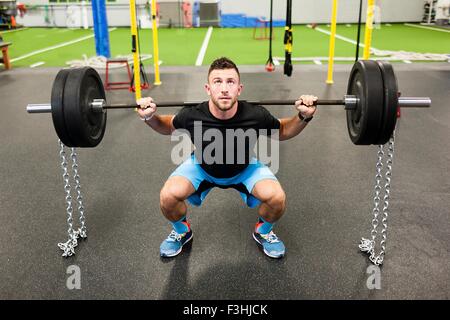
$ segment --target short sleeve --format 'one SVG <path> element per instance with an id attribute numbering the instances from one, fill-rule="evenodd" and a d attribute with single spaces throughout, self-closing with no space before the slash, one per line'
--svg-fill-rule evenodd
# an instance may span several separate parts
<path id="1" fill-rule="evenodd" d="M 176 129 L 186 129 L 187 127 L 189 113 L 189 109 L 187 107 L 183 107 L 175 116 L 173 119 L 173 125 L 175 128 Z"/>
<path id="2" fill-rule="evenodd" d="M 280 129 L 280 121 L 275 117 L 265 108 L 261 106 L 261 110 L 260 129 L 265 129 L 269 130 L 276 129 Z"/>

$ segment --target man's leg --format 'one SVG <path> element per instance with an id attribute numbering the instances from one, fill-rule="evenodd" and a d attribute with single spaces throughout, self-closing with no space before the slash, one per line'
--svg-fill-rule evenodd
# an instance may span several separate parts
<path id="1" fill-rule="evenodd" d="M 180 176 L 172 176 L 167 180 L 160 193 L 160 205 L 163 215 L 171 222 L 173 229 L 169 236 L 161 243 L 160 250 L 160 255 L 163 257 L 172 257 L 178 255 L 181 251 L 184 244 L 191 240 L 192 236 L 192 231 L 189 224 L 186 219 L 187 207 L 185 201 L 195 190 L 191 182 L 187 178 Z"/>
<path id="2" fill-rule="evenodd" d="M 252 194 L 261 201 L 258 211 L 260 217 L 253 234 L 254 239 L 260 244 L 265 254 L 273 258 L 280 258 L 284 256 L 285 252 L 285 248 L 284 244 L 272 231 L 274 223 L 279 220 L 285 211 L 286 203 L 286 196 L 279 182 L 271 179 L 264 179 L 257 182 L 253 188 Z"/>
<path id="3" fill-rule="evenodd" d="M 275 180 L 269 179 L 265 179 L 257 182 L 253 188 L 252 194 L 262 202 L 258 210 L 258 214 L 265 220 L 271 223 L 273 223 L 280 219 L 283 214 L 285 210 L 286 202 L 286 196 L 279 182 Z"/>
<path id="4" fill-rule="evenodd" d="M 161 210 L 163 214 L 169 221 L 174 222 L 178 221 L 186 216 L 187 208 L 185 201 L 195 190 L 191 182 L 187 178 L 180 176 L 172 176 L 167 180 L 162 189 L 160 193 L 160 204 Z"/>

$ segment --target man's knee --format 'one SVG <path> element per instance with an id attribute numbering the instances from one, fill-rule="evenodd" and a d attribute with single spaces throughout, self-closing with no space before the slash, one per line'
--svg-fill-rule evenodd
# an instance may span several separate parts
<path id="1" fill-rule="evenodd" d="M 283 211 L 286 205 L 286 196 L 284 191 L 278 181 L 268 180 L 264 180 L 256 184 L 254 191 L 255 196 L 262 202 L 266 204 L 272 208 L 278 211 L 278 210 Z"/>
<path id="2" fill-rule="evenodd" d="M 194 189 L 192 185 L 186 178 L 180 177 L 172 177 L 167 180 L 160 193 L 160 202 L 161 206 L 165 207 L 169 207 L 175 204 L 188 198 L 190 194 L 194 192 Z"/>
<path id="3" fill-rule="evenodd" d="M 275 209 L 283 212 L 286 206 L 286 197 L 285 192 L 281 189 L 273 192 L 270 196 L 267 202 L 269 206 Z"/>

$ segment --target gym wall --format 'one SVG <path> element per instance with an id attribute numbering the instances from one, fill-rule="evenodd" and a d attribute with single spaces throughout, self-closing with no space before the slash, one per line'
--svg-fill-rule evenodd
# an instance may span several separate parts
<path id="1" fill-rule="evenodd" d="M 381 22 L 418 22 L 422 21 L 424 0 L 376 0 L 375 3 L 379 8 Z M 328 23 L 331 19 L 332 0 L 293 0 L 292 22 L 295 24 L 316 23 Z M 232 14 L 243 13 L 249 16 L 269 16 L 270 0 L 246 0 L 242 1 L 236 0 L 222 0 L 221 3 L 222 14 Z M 356 23 L 358 19 L 360 0 L 338 0 L 338 23 Z M 273 0 L 273 15 L 274 19 L 285 19 L 286 13 L 286 0 Z M 363 0 L 363 14 L 366 10 L 367 0 Z M 365 22 L 365 15 L 363 15 L 364 20 Z"/>
<path id="2" fill-rule="evenodd" d="M 82 27 L 81 5 L 75 2 L 54 4 L 46 0 L 21 0 L 31 8 L 23 18 L 17 17 L 17 23 L 27 26 L 72 27 Z M 376 5 L 380 9 L 375 12 L 375 18 L 379 22 L 419 22 L 422 21 L 424 0 L 375 0 Z M 332 0 L 293 0 L 293 7 L 292 20 L 294 24 L 317 23 L 330 23 L 331 15 Z M 243 14 L 250 17 L 269 17 L 270 0 L 203 0 L 200 2 L 220 2 L 221 14 Z M 129 0 L 117 0 L 113 2 L 107 2 L 107 14 L 109 26 L 130 26 L 129 9 Z M 338 23 L 356 23 L 358 18 L 359 0 L 339 0 L 338 5 Z M 286 12 L 286 0 L 274 0 L 274 20 L 284 20 Z M 138 19 L 142 18 L 142 25 L 149 17 L 148 13 L 144 8 L 145 0 L 136 0 Z M 87 5 L 88 25 L 92 27 L 92 15 L 89 2 Z M 181 3 L 181 0 L 165 0 L 158 3 L 166 2 Z M 365 12 L 367 0 L 364 0 L 363 12 Z"/>

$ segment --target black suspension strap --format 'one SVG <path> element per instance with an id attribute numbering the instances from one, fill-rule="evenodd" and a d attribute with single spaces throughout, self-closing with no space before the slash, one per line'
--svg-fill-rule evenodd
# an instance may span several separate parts
<path id="1" fill-rule="evenodd" d="M 292 29 L 292 23 L 291 19 L 292 13 L 292 0 L 287 0 L 287 8 L 286 21 L 284 41 L 285 47 L 285 57 L 284 70 L 284 74 L 291 77 L 293 68 L 291 59 L 292 51 L 293 36 Z"/>
<path id="2" fill-rule="evenodd" d="M 139 62 L 140 73 L 141 79 L 141 89 L 145 89 L 149 88 L 149 82 L 142 61 L 140 45 L 140 32 L 141 24 L 139 20 L 137 28 L 137 35 L 139 54 L 138 58 Z M 134 72 L 132 72 L 131 84 L 131 88 L 135 88 L 134 85 Z M 133 41 L 133 52 L 136 52 L 136 42 L 134 38 Z M 134 65 L 133 64 L 132 67 L 132 71 L 134 67 Z"/>
<path id="3" fill-rule="evenodd" d="M 275 67 L 273 62 L 272 53 L 272 47 L 273 27 L 273 0 L 270 0 L 270 20 L 269 24 L 270 28 L 269 34 L 269 57 L 266 63 L 266 70 L 269 72 L 271 72 L 275 70 Z"/>
<path id="4" fill-rule="evenodd" d="M 360 38 L 362 19 L 362 0 L 360 0 L 359 15 L 358 22 L 357 39 L 356 47 L 355 62 L 358 61 L 359 57 L 359 50 Z"/>

